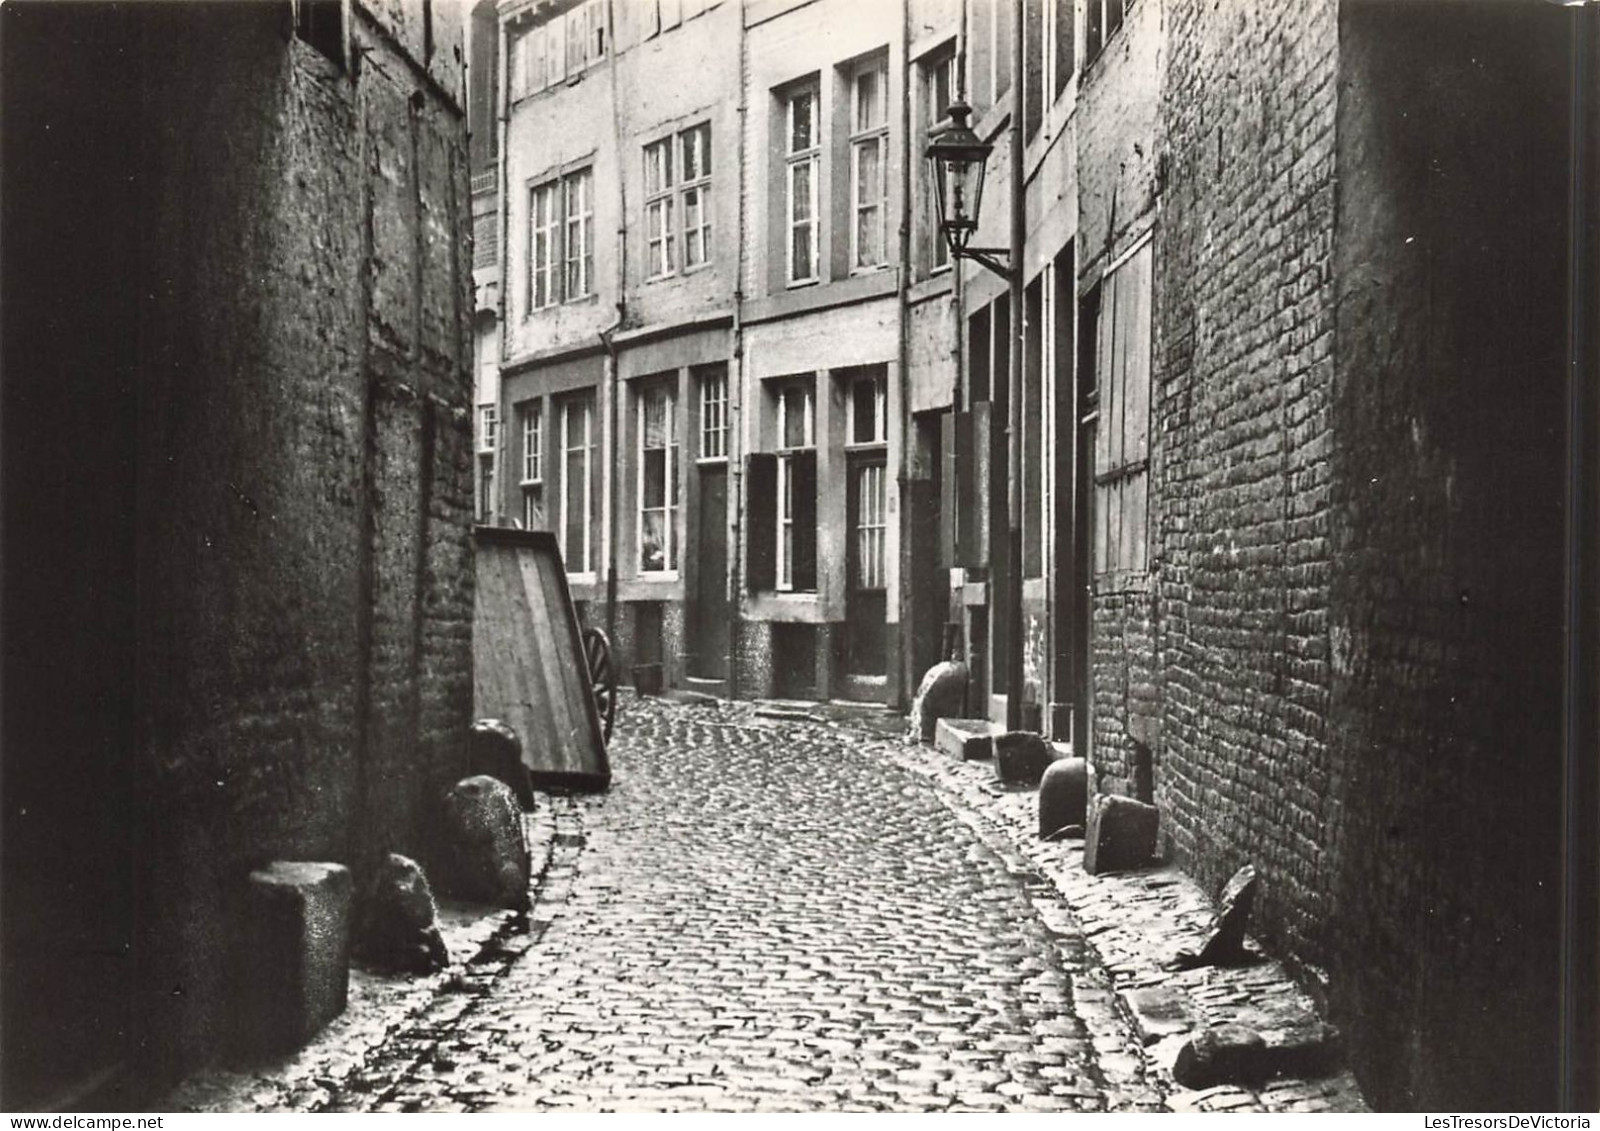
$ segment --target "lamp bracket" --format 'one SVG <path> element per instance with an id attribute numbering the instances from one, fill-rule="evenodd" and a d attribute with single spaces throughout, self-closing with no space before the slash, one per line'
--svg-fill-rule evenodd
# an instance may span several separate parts
<path id="1" fill-rule="evenodd" d="M 1012 281 L 1015 272 L 1010 263 L 1010 249 L 998 248 L 984 248 L 964 247 L 954 253 L 956 258 L 972 260 L 1008 281 Z"/>

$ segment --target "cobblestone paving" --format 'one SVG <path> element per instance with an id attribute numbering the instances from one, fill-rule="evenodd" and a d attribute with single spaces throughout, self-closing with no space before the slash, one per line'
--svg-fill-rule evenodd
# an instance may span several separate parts
<path id="1" fill-rule="evenodd" d="M 931 784 L 833 728 L 755 720 L 746 709 L 630 701 L 613 746 L 614 784 L 603 797 L 554 798 L 551 852 L 528 933 L 507 932 L 343 1078 L 320 1080 L 303 1105 L 324 1110 L 1160 1110 L 1161 1094 L 1146 1081 L 1136 1039 L 1118 1016 L 1105 974 L 1091 965 L 1081 937 L 1049 885 L 1013 860 L 1009 865 L 948 810 Z"/>

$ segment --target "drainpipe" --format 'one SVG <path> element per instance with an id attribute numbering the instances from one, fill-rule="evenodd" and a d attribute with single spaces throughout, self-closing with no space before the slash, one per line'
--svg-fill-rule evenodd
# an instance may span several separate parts
<path id="1" fill-rule="evenodd" d="M 613 142 L 617 165 L 618 220 L 616 230 L 616 320 L 598 336 L 607 354 L 604 382 L 610 406 L 606 416 L 608 466 L 603 485 L 603 506 L 606 528 L 606 632 L 608 639 L 615 640 L 617 607 L 617 524 L 616 486 L 622 473 L 622 460 L 619 448 L 621 387 L 620 370 L 613 335 L 626 324 L 627 237 L 627 203 L 618 73 L 619 52 L 615 34 L 614 6 L 607 2 L 606 17 L 612 109 Z"/>
<path id="2" fill-rule="evenodd" d="M 737 106 L 738 124 L 738 220 L 736 230 L 737 268 L 732 321 L 732 362 L 729 375 L 729 480 L 728 503 L 730 514 L 727 581 L 728 627 L 727 697 L 731 700 L 738 698 L 738 675 L 737 648 L 739 633 L 743 558 L 741 552 L 744 506 L 743 458 L 745 454 L 743 400 L 745 374 L 744 326 L 742 311 L 745 296 L 740 281 L 745 277 L 747 164 L 748 68 L 747 37 L 742 7 L 738 14 L 739 97 Z"/>
<path id="3" fill-rule="evenodd" d="M 911 244 L 912 145 L 911 136 L 912 73 L 908 55 L 911 39 L 909 0 L 902 0 L 901 57 L 900 61 L 901 111 L 900 184 L 897 373 L 900 436 L 897 473 L 898 481 L 900 546 L 897 556 L 898 608 L 900 647 L 897 685 L 891 705 L 898 709 L 907 709 L 907 689 L 917 686 L 917 666 L 915 652 L 916 605 L 912 595 L 914 543 L 909 502 L 911 487 L 910 452 L 915 439 L 909 407 L 909 285 L 913 260 Z"/>
<path id="4" fill-rule="evenodd" d="M 497 320 L 498 356 L 496 360 L 496 393 L 497 413 L 502 387 L 501 369 L 507 356 L 507 348 L 510 302 L 507 240 L 509 227 L 508 184 L 508 140 L 510 107 L 507 21 L 497 15 L 497 71 L 499 79 L 497 92 L 496 217 L 498 231 L 496 300 L 498 305 Z M 474 490 L 477 491 L 477 468 L 474 464 Z"/>
<path id="5" fill-rule="evenodd" d="M 615 638 L 617 591 L 616 553 L 616 511 L 613 484 L 616 474 L 620 474 L 620 461 L 617 451 L 617 439 L 619 434 L 618 403 L 620 399 L 619 367 L 613 336 L 626 322 L 626 303 L 619 300 L 616 304 L 617 317 L 612 324 L 599 332 L 599 338 L 606 352 L 605 372 L 603 383 L 608 392 L 609 410 L 606 416 L 606 449 L 610 459 L 610 468 L 604 484 L 603 507 L 606 517 L 606 605 L 605 622 L 608 641 Z"/>
<path id="6" fill-rule="evenodd" d="M 1008 398 L 1008 564 L 1003 611 L 1008 635 L 1005 661 L 1007 678 L 1005 722 L 1007 732 L 1021 730 L 1022 680 L 1023 676 L 1022 601 L 1023 574 L 1021 522 L 1022 518 L 1023 362 L 1025 275 L 1025 184 L 1023 122 L 1026 85 L 1024 38 L 1026 18 L 1022 0 L 1014 4 L 1012 87 L 1012 110 L 1009 131 L 1010 171 L 1010 333 Z"/>

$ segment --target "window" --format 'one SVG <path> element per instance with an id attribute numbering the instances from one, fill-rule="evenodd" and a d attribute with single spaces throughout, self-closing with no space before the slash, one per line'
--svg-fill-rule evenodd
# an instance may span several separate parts
<path id="1" fill-rule="evenodd" d="M 815 375 L 766 381 L 762 400 L 764 429 L 768 450 L 753 452 L 746 457 L 748 506 L 746 583 L 751 591 L 815 591 L 817 584 L 817 454 L 815 450 Z"/>
<path id="2" fill-rule="evenodd" d="M 521 480 L 524 485 L 541 483 L 542 479 L 542 420 L 541 407 L 538 400 L 519 405 L 518 411 L 522 457 L 522 473 Z"/>
<path id="3" fill-rule="evenodd" d="M 532 189 L 530 208 L 530 309 L 539 309 L 556 304 L 557 298 L 555 263 L 560 234 L 559 211 L 559 182 L 555 181 Z"/>
<path id="4" fill-rule="evenodd" d="M 886 264 L 887 164 L 887 68 L 882 58 L 859 66 L 851 74 L 851 185 L 852 213 L 851 263 L 853 271 L 875 269 Z"/>
<path id="5" fill-rule="evenodd" d="M 886 380 L 884 367 L 878 366 L 852 377 L 849 382 L 850 406 L 849 443 L 853 445 L 882 444 L 887 442 Z"/>
<path id="6" fill-rule="evenodd" d="M 923 124 L 927 134 L 924 144 L 932 140 L 932 132 L 948 120 L 948 109 L 958 92 L 955 43 L 951 42 L 926 56 L 919 64 Z M 931 178 L 923 179 L 921 209 L 928 241 L 926 262 L 932 271 L 949 267 L 950 258 L 948 245 L 938 227 L 938 212 Z"/>
<path id="7" fill-rule="evenodd" d="M 701 460 L 725 459 L 728 453 L 728 384 L 726 370 L 720 367 L 703 373 L 699 379 L 700 414 L 700 437 L 699 456 Z"/>
<path id="8" fill-rule="evenodd" d="M 536 310 L 592 294 L 593 264 L 592 171 L 586 168 L 534 187 L 530 192 L 529 309 Z"/>
<path id="9" fill-rule="evenodd" d="M 492 455 L 480 455 L 478 462 L 478 477 L 476 497 L 476 517 L 479 522 L 487 523 L 491 521 L 495 513 L 495 462 Z"/>
<path id="10" fill-rule="evenodd" d="M 815 587 L 815 452 L 807 450 L 814 446 L 814 389 L 810 380 L 781 386 L 778 394 L 777 525 L 777 563 L 776 588 L 781 591 Z M 809 530 L 802 518 L 811 515 Z"/>
<path id="11" fill-rule="evenodd" d="M 677 465 L 678 457 L 675 411 L 675 389 L 665 381 L 643 388 L 638 398 L 638 428 L 639 568 L 641 572 L 669 572 L 677 569 L 676 520 L 678 505 Z"/>
<path id="12" fill-rule="evenodd" d="M 517 412 L 521 459 L 522 523 L 524 530 L 542 529 L 544 525 L 542 484 L 544 468 L 543 464 L 542 403 L 536 399 L 518 405 Z"/>
<path id="13" fill-rule="evenodd" d="M 883 589 L 886 583 L 887 520 L 886 515 L 886 467 L 882 462 L 860 467 L 856 477 L 857 489 L 855 539 L 855 566 L 857 574 L 853 584 L 859 589 Z"/>
<path id="14" fill-rule="evenodd" d="M 566 286 L 565 297 L 567 301 L 590 294 L 593 263 L 592 238 L 593 220 L 591 194 L 592 175 L 588 169 L 563 178 L 566 223 L 565 238 Z"/>
<path id="15" fill-rule="evenodd" d="M 702 123 L 680 133 L 681 168 L 684 234 L 684 264 L 686 269 L 693 269 L 709 262 L 711 253 L 710 237 L 711 227 L 709 200 L 711 168 L 710 124 Z"/>
<path id="16" fill-rule="evenodd" d="M 561 401 L 559 416 L 562 456 L 562 474 L 558 536 L 566 569 L 572 574 L 591 573 L 594 568 L 592 552 L 591 527 L 592 503 L 593 393 L 586 392 Z"/>
<path id="17" fill-rule="evenodd" d="M 675 269 L 674 241 L 675 237 L 674 211 L 673 139 L 669 138 L 645 147 L 645 188 L 647 277 L 654 279 L 672 274 Z"/>
<path id="18" fill-rule="evenodd" d="M 1074 37 L 1075 8 L 1073 0 L 1051 0 L 1053 15 L 1053 31 L 1051 61 L 1053 80 L 1052 87 L 1054 96 L 1059 98 L 1066 88 L 1076 65 Z"/>
<path id="19" fill-rule="evenodd" d="M 820 139 L 818 129 L 818 100 L 815 86 L 807 86 L 790 92 L 784 99 L 785 204 L 787 224 L 786 257 L 786 278 L 789 285 L 815 282 L 818 278 L 819 255 L 818 188 L 820 157 Z"/>
<path id="20" fill-rule="evenodd" d="M 343 0 L 291 0 L 296 37 L 314 48 L 342 68 L 347 66 L 346 41 L 346 15 Z"/>
<path id="21" fill-rule="evenodd" d="M 562 82 L 605 58 L 608 48 L 605 0 L 588 0 L 586 4 L 534 26 L 508 26 L 508 79 L 511 99 L 515 101 Z"/>
<path id="22" fill-rule="evenodd" d="M 705 122 L 644 147 L 647 279 L 658 279 L 674 274 L 678 266 L 680 222 L 683 269 L 688 270 L 704 265 L 710 258 L 709 184 L 710 180 L 710 125 Z"/>
<path id="23" fill-rule="evenodd" d="M 1094 59 L 1121 24 L 1124 10 L 1124 0 L 1086 0 L 1085 39 L 1085 61 Z"/>
<path id="24" fill-rule="evenodd" d="M 492 404 L 479 406 L 478 448 L 480 452 L 494 452 L 497 442 L 498 414 L 497 406 Z"/>
<path id="25" fill-rule="evenodd" d="M 1091 304 L 1097 300 L 1093 374 L 1098 396 L 1098 418 L 1095 431 L 1094 573 L 1114 586 L 1129 574 L 1144 573 L 1148 565 L 1146 529 L 1148 478 L 1151 287 L 1151 243 L 1147 240 L 1104 278 Z"/>

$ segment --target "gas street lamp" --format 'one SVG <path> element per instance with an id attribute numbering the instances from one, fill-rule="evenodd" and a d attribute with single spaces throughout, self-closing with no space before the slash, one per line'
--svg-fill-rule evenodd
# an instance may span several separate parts
<path id="1" fill-rule="evenodd" d="M 925 151 L 933 174 L 939 229 L 954 258 L 970 258 L 1009 280 L 1010 268 L 996 257 L 1008 253 L 1007 249 L 971 248 L 969 243 L 978 226 L 987 161 L 994 147 L 979 138 L 968 125 L 971 108 L 959 100 L 949 105 L 947 111 L 950 121 L 936 130 Z"/>

